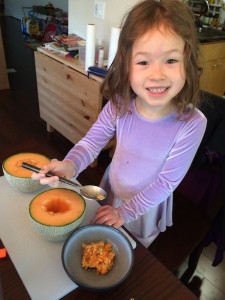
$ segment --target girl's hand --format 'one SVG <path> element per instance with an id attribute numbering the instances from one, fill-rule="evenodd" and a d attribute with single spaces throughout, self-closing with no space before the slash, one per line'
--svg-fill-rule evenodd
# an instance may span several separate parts
<path id="1" fill-rule="evenodd" d="M 45 185 L 46 184 L 50 185 L 52 187 L 58 187 L 59 185 L 59 180 L 58 176 L 64 177 L 68 179 L 70 179 L 75 176 L 76 172 L 76 171 L 75 167 L 71 161 L 67 160 L 63 161 L 59 161 L 55 159 L 52 159 L 50 163 L 44 166 L 43 167 L 39 173 L 33 173 L 31 177 L 34 180 L 39 180 L 41 184 Z M 44 174 L 49 172 L 53 172 L 56 176 L 48 177 L 44 176 L 46 175 Z"/>
<path id="2" fill-rule="evenodd" d="M 100 207 L 96 212 L 96 214 L 93 220 L 93 223 L 98 224 L 103 224 L 115 227 L 116 228 L 117 228 L 121 227 L 124 223 L 124 221 L 118 210 L 118 209 L 108 205 L 107 205 Z"/>

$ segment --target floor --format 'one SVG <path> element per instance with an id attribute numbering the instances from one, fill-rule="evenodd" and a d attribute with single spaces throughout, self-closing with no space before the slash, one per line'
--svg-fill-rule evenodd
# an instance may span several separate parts
<path id="1" fill-rule="evenodd" d="M 36 85 L 35 68 L 33 56 L 33 50 L 24 46 L 19 21 L 10 17 L 5 17 L 0 15 L 0 20 L 4 39 L 7 65 L 9 72 L 10 90 L 4 90 L 0 91 L 0 117 L 1 121 L 0 132 L 0 164 L 8 156 L 16 152 L 33 150 L 37 151 L 41 151 L 53 158 L 62 159 L 72 146 L 72 144 L 58 133 L 54 132 L 50 134 L 46 131 L 46 124 L 39 118 L 38 99 Z M 198 296 L 200 300 L 220 300 L 225 299 L 225 260 L 218 267 L 212 267 L 211 263 L 215 253 L 215 246 L 212 244 L 205 248 L 199 262 L 197 270 L 189 283 L 189 288 Z M 107 151 L 105 151 L 100 156 L 97 168 L 89 168 L 80 175 L 79 181 L 84 184 L 98 184 L 101 177 L 107 165 L 110 161 Z M 185 261 L 177 273 L 178 278 L 187 265 Z M 1 176 L 3 171 L 0 171 Z"/>
<path id="2" fill-rule="evenodd" d="M 193 275 L 188 285 L 189 288 L 198 296 L 200 300 L 225 300 L 225 260 L 219 266 L 215 267 L 211 266 L 215 253 L 216 249 L 213 243 L 204 249 L 199 261 L 197 269 Z M 182 266 L 179 268 L 177 276 L 179 277 L 186 268 L 188 263 L 184 262 Z"/>

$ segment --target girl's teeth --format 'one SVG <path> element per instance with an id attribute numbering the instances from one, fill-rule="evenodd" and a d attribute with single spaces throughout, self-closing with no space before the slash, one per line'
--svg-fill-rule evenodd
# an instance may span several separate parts
<path id="1" fill-rule="evenodd" d="M 151 92 L 154 93 L 161 93 L 165 91 L 167 89 L 165 88 L 153 88 L 148 90 Z"/>

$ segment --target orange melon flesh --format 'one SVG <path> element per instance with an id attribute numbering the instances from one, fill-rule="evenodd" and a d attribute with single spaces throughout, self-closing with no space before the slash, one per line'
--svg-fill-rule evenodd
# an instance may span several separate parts
<path id="1" fill-rule="evenodd" d="M 37 191 L 43 187 L 38 180 L 31 180 L 32 171 L 25 169 L 21 167 L 21 163 L 24 162 L 34 165 L 41 168 L 46 164 L 50 162 L 50 159 L 43 155 L 38 153 L 32 153 L 26 152 L 24 153 L 20 153 L 13 155 L 9 157 L 3 162 L 2 167 L 5 178 L 12 187 L 17 190 L 21 192 L 25 192 L 27 193 Z"/>
<path id="2" fill-rule="evenodd" d="M 86 205 L 84 200 L 82 196 L 75 192 L 75 191 L 63 188 L 56 188 L 58 189 L 53 189 L 43 192 L 38 195 L 31 201 L 29 210 L 30 212 L 30 216 L 37 222 L 44 225 L 51 226 L 64 226 L 73 222 L 81 217 L 84 212 Z"/>
<path id="3" fill-rule="evenodd" d="M 41 154 L 35 153 L 18 153 L 6 159 L 3 163 L 3 167 L 7 173 L 16 177 L 23 178 L 30 178 L 33 171 L 28 170 L 21 167 L 21 163 L 24 162 L 28 163 L 37 167 L 41 168 L 46 164 L 50 162 L 50 159 L 45 156 Z"/>

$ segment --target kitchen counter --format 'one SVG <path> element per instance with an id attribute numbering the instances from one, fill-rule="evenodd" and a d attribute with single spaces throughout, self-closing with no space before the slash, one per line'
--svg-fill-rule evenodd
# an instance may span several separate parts
<path id="1" fill-rule="evenodd" d="M 225 41 L 225 31 L 223 31 L 212 28 L 203 27 L 199 33 L 198 31 L 198 36 L 201 43 L 213 42 L 220 41 Z"/>

